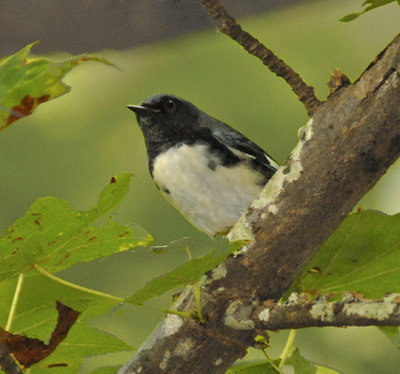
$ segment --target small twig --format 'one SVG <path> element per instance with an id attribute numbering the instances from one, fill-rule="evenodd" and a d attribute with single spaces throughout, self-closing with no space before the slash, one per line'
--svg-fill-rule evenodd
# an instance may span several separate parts
<path id="1" fill-rule="evenodd" d="M 22 374 L 23 372 L 10 353 L 0 344 L 0 368 L 7 374 Z"/>
<path id="2" fill-rule="evenodd" d="M 348 293 L 343 296 L 341 300 L 335 301 L 329 301 L 324 295 L 310 302 L 306 301 L 306 297 L 299 296 L 294 294 L 286 303 L 274 303 L 269 301 L 262 306 L 257 306 L 254 310 L 252 314 L 258 320 L 255 325 L 257 329 L 279 330 L 284 329 L 297 329 L 307 327 L 324 327 L 328 326 L 332 327 L 355 326 L 400 326 L 400 294 L 389 294 L 382 299 L 374 300 L 365 299 L 358 295 Z"/>
<path id="3" fill-rule="evenodd" d="M 202 313 L 201 296 L 201 290 L 199 281 L 196 281 L 194 284 L 194 293 L 196 302 L 196 306 L 197 312 L 200 322 L 204 323 L 206 321 Z"/>
<path id="4" fill-rule="evenodd" d="M 308 301 L 308 294 L 300 295 L 293 293 L 286 302 L 278 303 L 268 300 L 259 305 L 254 304 L 254 301 L 246 302 L 235 300 L 229 305 L 229 318 L 225 317 L 225 325 L 231 328 L 252 331 L 259 335 L 266 330 L 275 331 L 286 329 L 292 329 L 291 333 L 281 358 L 283 362 L 289 357 L 295 334 L 294 330 L 311 327 L 338 327 L 361 326 L 400 326 L 400 293 L 388 294 L 381 299 L 374 300 L 366 299 L 356 293 L 345 293 L 339 301 L 330 301 L 329 296 L 321 295 L 312 301 Z"/>
<path id="5" fill-rule="evenodd" d="M 272 51 L 246 31 L 244 31 L 234 18 L 230 16 L 219 0 L 198 0 L 213 18 L 219 22 L 219 30 L 230 37 L 243 47 L 248 52 L 261 60 L 272 72 L 286 80 L 305 107 L 311 117 L 321 103 L 315 95 L 313 87 L 306 84 L 299 74 L 272 52 Z"/>
<path id="6" fill-rule="evenodd" d="M 183 312 L 175 310 L 169 309 L 161 309 L 162 312 L 166 314 L 176 315 L 180 317 L 194 320 L 198 320 L 198 316 L 194 313 Z"/>

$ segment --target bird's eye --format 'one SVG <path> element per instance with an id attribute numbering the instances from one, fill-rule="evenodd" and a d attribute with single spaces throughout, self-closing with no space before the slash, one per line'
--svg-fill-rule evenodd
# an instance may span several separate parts
<path id="1" fill-rule="evenodd" d="M 170 112 L 174 112 L 176 108 L 176 104 L 175 101 L 171 100 L 167 100 L 164 105 L 165 105 L 165 107 L 166 111 L 172 113 Z"/>

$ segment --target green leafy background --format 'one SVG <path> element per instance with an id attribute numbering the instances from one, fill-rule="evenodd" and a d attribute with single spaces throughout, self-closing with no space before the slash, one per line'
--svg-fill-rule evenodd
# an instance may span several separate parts
<path id="1" fill-rule="evenodd" d="M 119 66 L 121 70 L 100 64 L 83 64 L 66 76 L 65 82 L 73 88 L 70 93 L 38 107 L 33 115 L 15 123 L 0 134 L 0 142 L 0 226 L 3 231 L 24 214 L 38 197 L 51 195 L 66 201 L 75 209 L 88 210 L 95 204 L 99 192 L 112 176 L 122 172 L 132 172 L 134 176 L 131 189 L 125 200 L 112 216 L 116 223 L 143 227 L 154 236 L 157 245 L 167 245 L 167 253 L 157 255 L 142 247 L 90 263 L 80 263 L 58 274 L 68 280 L 122 297 L 128 297 L 144 286 L 148 280 L 184 263 L 188 257 L 183 247 L 189 245 L 193 256 L 202 256 L 209 250 L 210 240 L 187 223 L 157 192 L 148 175 L 143 140 L 135 119 L 124 105 L 140 103 L 145 97 L 160 92 L 170 92 L 187 98 L 209 113 L 229 123 L 256 141 L 279 161 L 283 161 L 297 142 L 297 129 L 307 121 L 304 109 L 284 82 L 267 72 L 260 62 L 250 57 L 236 45 L 213 29 L 170 41 L 123 51 L 102 51 L 94 53 Z M 243 26 L 263 41 L 300 72 L 307 82 L 315 86 L 320 98 L 327 95 L 326 81 L 334 68 L 339 68 L 354 79 L 399 30 L 400 14 L 396 3 L 376 9 L 349 23 L 337 22 L 340 18 L 359 9 L 360 1 L 337 0 L 308 2 L 242 21 Z M 394 373 L 400 363 L 399 353 L 386 337 L 374 328 L 337 330 L 333 329 L 310 329 L 299 332 L 296 341 L 305 357 L 348 373 Z M 156 308 L 169 305 L 171 292 L 147 303 L 143 308 L 131 305 L 116 307 L 115 302 L 104 300 L 88 316 L 91 325 L 110 332 L 136 348 L 150 332 L 162 315 Z M 359 203 L 364 207 L 395 213 L 400 211 L 398 185 L 400 170 L 395 165 L 373 191 Z M 50 310 L 54 299 L 61 294 L 65 300 L 76 299 L 76 292 L 49 281 L 42 310 Z M 21 308 L 28 310 L 34 290 L 43 286 L 44 279 L 38 275 L 25 282 Z M 15 286 L 16 279 L 10 279 L 1 291 L 0 310 L 5 311 Z M 285 338 L 285 332 L 272 336 L 272 356 L 279 353 Z M 107 355 L 107 363 L 116 365 L 130 357 L 132 353 Z M 82 305 L 89 309 L 92 301 L 86 294 L 79 294 Z M 83 369 L 94 368 L 96 360 L 86 360 Z M 48 57 L 63 61 L 70 56 L 59 54 Z"/>
<path id="2" fill-rule="evenodd" d="M 125 173 L 112 178 L 109 184 L 103 189 L 95 206 L 87 211 L 75 211 L 65 202 L 54 197 L 40 198 L 30 207 L 25 216 L 16 221 L 7 231 L 6 235 L 0 239 L 0 290 L 2 297 L 0 301 L 0 324 L 14 334 L 38 338 L 47 343 L 56 324 L 55 301 L 60 301 L 81 313 L 77 321 L 53 354 L 32 367 L 31 374 L 41 373 L 75 372 L 80 368 L 82 358 L 116 351 L 131 350 L 131 347 L 114 336 L 104 334 L 87 325 L 88 321 L 97 315 L 106 313 L 110 308 L 123 300 L 113 296 L 109 296 L 86 290 L 78 285 L 73 286 L 48 274 L 62 270 L 78 262 L 87 261 L 132 249 L 139 246 L 146 246 L 153 240 L 149 234 L 137 235 L 131 227 L 118 225 L 110 219 L 105 223 L 96 227 L 91 226 L 100 217 L 114 209 L 128 192 L 131 178 L 130 174 Z M 18 306 L 12 320 L 11 329 L 6 325 L 11 298 L 3 296 L 7 293 L 11 294 L 15 287 L 16 277 L 21 290 L 18 300 Z"/>
<path id="3" fill-rule="evenodd" d="M 343 292 L 357 292 L 368 298 L 381 298 L 387 292 L 400 293 L 400 214 L 389 216 L 369 211 L 351 214 L 340 227 L 324 244 L 311 261 L 299 282 L 301 290 L 315 295 L 319 293 L 330 294 L 339 298 Z"/>
<path id="4" fill-rule="evenodd" d="M 0 67 L 1 71 L 0 76 L 0 90 L 0 131 L 3 130 L 20 118 L 33 112 L 38 105 L 53 99 L 68 92 L 70 88 L 59 80 L 75 67 L 80 64 L 87 61 L 96 61 L 109 64 L 106 60 L 93 56 L 84 55 L 68 59 L 65 61 L 57 63 L 52 62 L 44 58 L 39 58 L 33 59 L 28 56 L 32 48 L 38 42 L 34 42 L 22 48 L 19 52 L 0 60 Z M 9 108 L 13 108 L 13 112 L 9 112 Z"/>

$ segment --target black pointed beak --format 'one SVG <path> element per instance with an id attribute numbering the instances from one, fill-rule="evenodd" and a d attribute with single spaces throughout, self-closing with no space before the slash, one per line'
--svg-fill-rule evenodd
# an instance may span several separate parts
<path id="1" fill-rule="evenodd" d="M 127 108 L 131 110 L 137 114 L 138 115 L 144 115 L 152 113 L 159 112 L 160 110 L 158 109 L 145 106 L 141 105 L 127 105 Z"/>

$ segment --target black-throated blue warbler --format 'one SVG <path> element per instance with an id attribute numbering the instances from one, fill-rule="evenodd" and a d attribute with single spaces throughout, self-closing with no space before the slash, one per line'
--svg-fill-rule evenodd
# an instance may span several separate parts
<path id="1" fill-rule="evenodd" d="M 175 96 L 166 94 L 158 94 L 147 99 L 139 105 L 128 105 L 128 108 L 134 111 L 144 136 L 147 149 L 149 171 L 159 189 L 186 218 L 194 225 L 211 236 L 230 228 L 250 205 L 262 188 L 275 172 L 278 166 L 271 157 L 258 146 L 243 135 L 226 124 L 208 115 L 189 102 Z"/>

